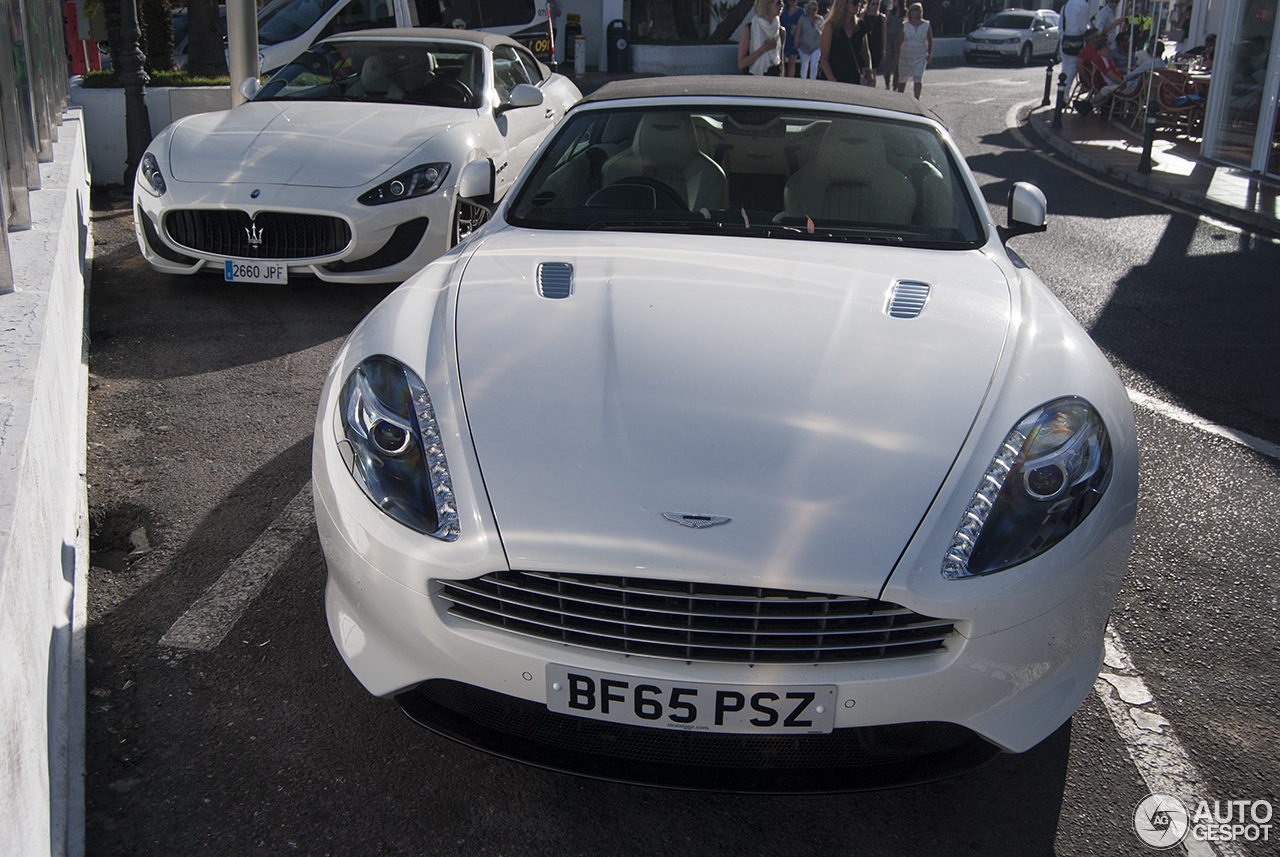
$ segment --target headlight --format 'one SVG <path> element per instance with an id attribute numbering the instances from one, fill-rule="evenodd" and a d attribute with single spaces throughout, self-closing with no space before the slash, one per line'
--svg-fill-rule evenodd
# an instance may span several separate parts
<path id="1" fill-rule="evenodd" d="M 438 189 L 450 170 L 450 164 L 445 162 L 420 165 L 385 182 L 358 197 L 359 202 L 366 205 L 378 205 L 429 194 Z"/>
<path id="2" fill-rule="evenodd" d="M 1005 439 L 986 472 L 954 534 L 942 566 L 942 576 L 953 580 L 996 572 L 1028 560 L 1052 548 L 1078 526 L 1095 507 L 1108 486 L 1112 472 L 1112 452 L 1105 425 L 1096 410 L 1083 399 L 1071 397 L 1051 401 L 1024 416 Z"/>
<path id="3" fill-rule="evenodd" d="M 143 155 L 139 168 L 144 178 L 142 186 L 157 196 L 164 194 L 167 188 L 162 172 L 154 155 L 148 152 Z"/>
<path id="4" fill-rule="evenodd" d="M 1021 36 L 1016 36 L 1005 40 L 1005 44 L 1018 44 L 1021 40 Z"/>
<path id="5" fill-rule="evenodd" d="M 390 357 L 376 356 L 365 359 L 346 380 L 339 397 L 339 410 L 344 437 L 338 442 L 346 465 L 361 489 L 382 511 L 408 528 L 448 541 L 457 540 L 459 529 L 451 480 L 432 405 L 424 384 L 412 370 Z"/>

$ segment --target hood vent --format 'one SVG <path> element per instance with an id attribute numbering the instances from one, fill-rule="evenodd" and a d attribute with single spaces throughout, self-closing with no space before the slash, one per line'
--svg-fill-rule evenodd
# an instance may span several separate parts
<path id="1" fill-rule="evenodd" d="M 886 313 L 891 317 L 896 318 L 909 319 L 918 317 L 924 308 L 931 291 L 931 285 L 922 282 L 912 281 L 897 281 L 892 288 L 886 309 Z"/>
<path id="2" fill-rule="evenodd" d="M 554 262 L 545 262 L 539 264 L 537 271 L 537 281 L 539 293 L 542 297 L 550 299 L 561 299 L 569 297 L 572 292 L 573 267 L 570 263 Z"/>

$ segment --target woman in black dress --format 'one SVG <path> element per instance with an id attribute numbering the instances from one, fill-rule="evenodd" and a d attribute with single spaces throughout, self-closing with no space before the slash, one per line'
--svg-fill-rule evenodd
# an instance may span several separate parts
<path id="1" fill-rule="evenodd" d="M 866 36 L 856 13 L 855 0 L 834 0 L 822 32 L 820 67 L 827 80 L 858 84 L 863 82 L 872 69 Z"/>

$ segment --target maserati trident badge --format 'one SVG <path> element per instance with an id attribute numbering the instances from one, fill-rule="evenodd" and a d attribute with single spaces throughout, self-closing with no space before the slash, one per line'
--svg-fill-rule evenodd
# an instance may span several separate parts
<path id="1" fill-rule="evenodd" d="M 249 245 L 254 248 L 260 247 L 263 239 L 264 231 L 258 228 L 256 223 L 252 223 L 250 228 L 245 229 Z"/>
<path id="2" fill-rule="evenodd" d="M 663 512 L 663 518 L 690 528 L 705 528 L 729 522 L 731 518 L 727 516 L 698 515 L 668 512 Z"/>

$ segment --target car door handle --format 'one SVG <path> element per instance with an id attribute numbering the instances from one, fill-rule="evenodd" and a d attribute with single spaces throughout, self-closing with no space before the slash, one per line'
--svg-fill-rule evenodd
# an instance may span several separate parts
<path id="1" fill-rule="evenodd" d="M 549 120 L 554 118 L 554 109 L 546 109 L 545 111 L 544 118 Z"/>

